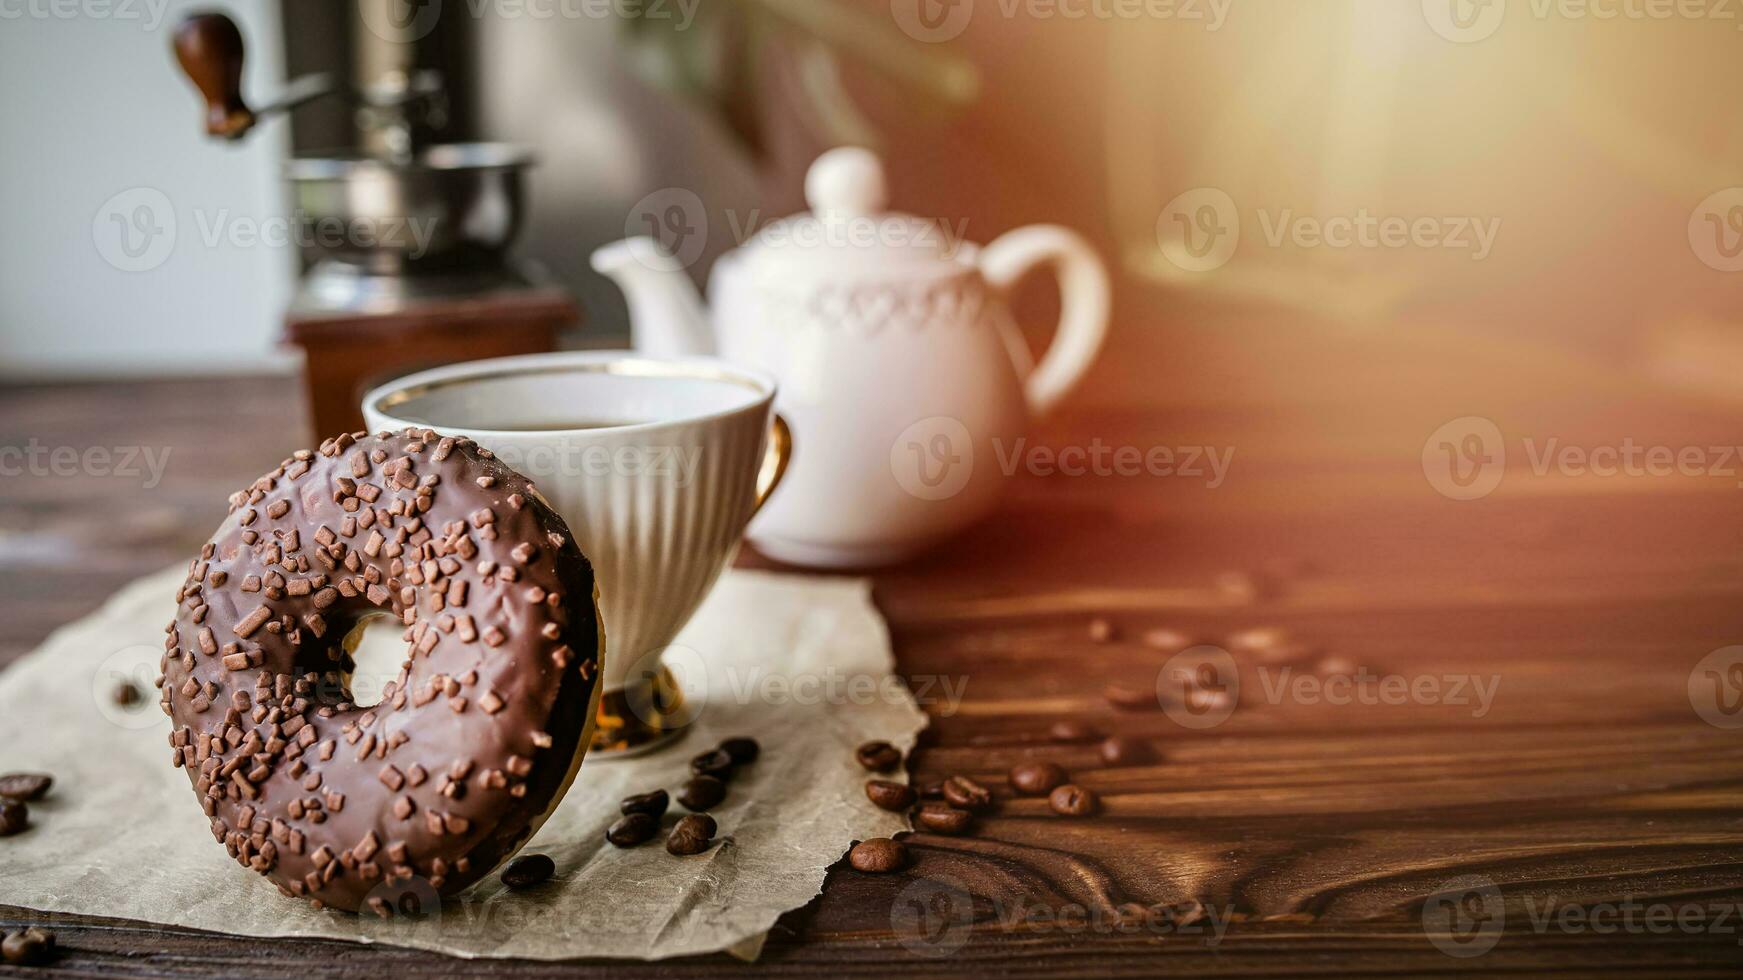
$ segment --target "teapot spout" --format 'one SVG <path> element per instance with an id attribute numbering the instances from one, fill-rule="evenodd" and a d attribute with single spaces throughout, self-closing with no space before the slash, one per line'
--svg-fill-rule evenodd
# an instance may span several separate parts
<path id="1" fill-rule="evenodd" d="M 607 245 L 593 252 L 591 263 L 594 270 L 612 279 L 627 298 L 631 320 L 632 346 L 637 352 L 657 357 L 708 355 L 715 351 L 704 302 L 678 260 L 662 249 L 653 238 L 639 237 Z"/>

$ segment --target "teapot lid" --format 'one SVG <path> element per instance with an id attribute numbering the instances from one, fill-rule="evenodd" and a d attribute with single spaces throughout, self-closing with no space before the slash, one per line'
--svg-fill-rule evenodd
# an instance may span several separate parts
<path id="1" fill-rule="evenodd" d="M 942 223 L 887 210 L 887 186 L 881 160 L 871 151 L 856 147 L 841 147 L 826 152 L 813 163 L 806 178 L 806 198 L 812 210 L 773 222 L 756 233 L 744 249 L 750 266 L 761 274 L 789 279 L 812 277 L 850 278 L 856 280 L 925 277 L 962 270 L 955 256 L 963 244 L 952 240 Z"/>

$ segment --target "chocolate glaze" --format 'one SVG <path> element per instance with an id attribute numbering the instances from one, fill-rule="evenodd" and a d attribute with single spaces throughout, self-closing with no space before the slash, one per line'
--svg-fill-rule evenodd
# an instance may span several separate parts
<path id="1" fill-rule="evenodd" d="M 231 513 L 191 565 L 165 645 L 162 688 L 175 765 L 186 768 L 216 837 L 239 863 L 269 877 L 285 893 L 324 906 L 392 915 L 410 895 L 453 895 L 498 867 L 525 843 L 574 777 L 590 726 L 603 648 L 592 569 L 564 523 L 526 480 L 469 440 L 445 438 L 426 429 L 342 436 L 296 455 L 231 499 Z M 375 708 L 353 706 L 348 682 L 353 663 L 343 641 L 360 620 L 385 613 L 405 622 L 409 656 Z"/>

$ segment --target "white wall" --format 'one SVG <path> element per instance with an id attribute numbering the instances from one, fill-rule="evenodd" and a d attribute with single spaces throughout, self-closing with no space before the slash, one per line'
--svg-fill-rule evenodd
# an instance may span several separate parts
<path id="1" fill-rule="evenodd" d="M 227 145 L 204 137 L 200 99 L 176 66 L 170 44 L 175 23 L 188 8 L 212 8 L 208 0 L 0 0 L 0 329 L 0 378 L 28 378 L 282 369 L 294 362 L 275 348 L 281 313 L 291 294 L 297 265 L 294 249 L 280 245 L 236 244 L 229 233 L 285 217 L 288 208 L 279 172 L 288 135 L 283 118 L 264 125 L 241 144 Z M 254 102 L 264 102 L 282 86 L 282 53 L 276 4 L 244 0 L 228 5 L 250 48 L 244 91 Z M 141 221 L 130 233 L 134 256 L 125 252 L 116 218 Z M 160 230 L 148 240 L 140 228 Z"/>

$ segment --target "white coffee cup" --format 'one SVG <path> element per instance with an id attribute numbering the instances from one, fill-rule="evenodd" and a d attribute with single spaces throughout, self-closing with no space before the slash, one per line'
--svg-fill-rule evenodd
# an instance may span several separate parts
<path id="1" fill-rule="evenodd" d="M 457 364 L 403 377 L 367 393 L 362 406 L 371 431 L 428 427 L 446 435 L 469 437 L 530 479 L 567 523 L 597 574 L 606 639 L 601 706 L 594 749 L 608 751 L 635 748 L 658 741 L 682 711 L 681 694 L 659 664 L 660 654 L 687 622 L 735 553 L 745 526 L 778 485 L 791 453 L 790 432 L 772 408 L 777 385 L 761 372 L 709 358 L 656 359 L 624 351 L 540 354 Z"/>

